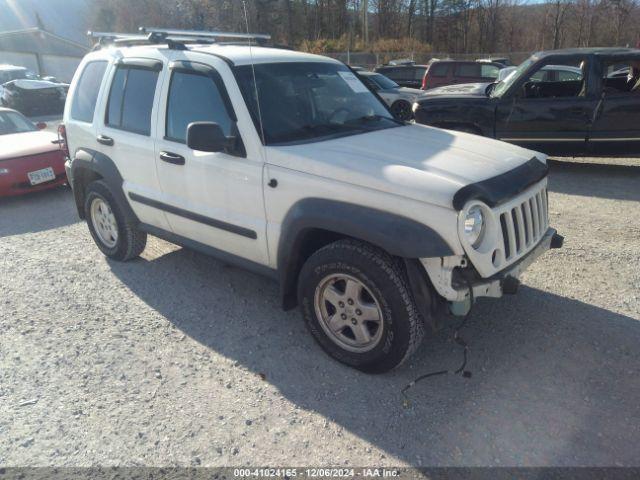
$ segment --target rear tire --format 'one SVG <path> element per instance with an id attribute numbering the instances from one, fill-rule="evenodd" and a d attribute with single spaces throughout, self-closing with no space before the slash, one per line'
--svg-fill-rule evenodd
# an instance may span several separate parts
<path id="1" fill-rule="evenodd" d="M 137 226 L 126 218 L 121 207 L 107 184 L 102 179 L 89 184 L 86 190 L 84 210 L 89 230 L 98 248 L 109 258 L 120 261 L 126 261 L 139 256 L 146 246 L 147 234 L 137 229 Z"/>
<path id="2" fill-rule="evenodd" d="M 321 347 L 336 360 L 367 373 L 382 373 L 397 367 L 415 351 L 421 342 L 424 332 L 423 322 L 416 307 L 404 273 L 398 263 L 384 251 L 365 243 L 350 239 L 345 239 L 330 244 L 317 251 L 305 263 L 300 273 L 298 285 L 298 298 L 307 327 Z"/>

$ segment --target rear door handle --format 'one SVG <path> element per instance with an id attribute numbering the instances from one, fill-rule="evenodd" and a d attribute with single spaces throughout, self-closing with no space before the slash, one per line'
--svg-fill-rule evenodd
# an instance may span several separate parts
<path id="1" fill-rule="evenodd" d="M 114 144 L 114 140 L 110 137 L 102 135 L 99 135 L 97 138 L 98 143 L 108 146 L 113 146 Z"/>
<path id="2" fill-rule="evenodd" d="M 169 152 L 164 151 L 160 152 L 160 159 L 165 162 L 177 165 L 184 165 L 185 163 L 185 159 L 183 156 L 170 152 Z"/>

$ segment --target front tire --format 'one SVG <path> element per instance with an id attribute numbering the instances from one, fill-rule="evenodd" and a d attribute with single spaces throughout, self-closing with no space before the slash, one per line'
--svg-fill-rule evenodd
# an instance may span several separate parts
<path id="1" fill-rule="evenodd" d="M 307 327 L 323 349 L 338 361 L 368 373 L 382 373 L 397 367 L 417 349 L 423 337 L 423 322 L 417 310 L 404 273 L 396 261 L 385 252 L 368 244 L 350 239 L 345 239 L 330 244 L 317 251 L 305 263 L 300 273 L 298 287 L 298 298 Z"/>
<path id="2" fill-rule="evenodd" d="M 98 248 L 109 258 L 120 261 L 126 261 L 139 256 L 145 248 L 147 239 L 146 233 L 137 229 L 135 224 L 127 220 L 108 185 L 102 179 L 89 184 L 86 191 L 84 208 L 85 216 L 91 234 Z"/>
<path id="3" fill-rule="evenodd" d="M 413 115 L 411 105 L 410 103 L 404 100 L 398 100 L 392 104 L 391 109 L 390 107 L 391 112 L 396 119 L 404 121 L 410 121 Z"/>

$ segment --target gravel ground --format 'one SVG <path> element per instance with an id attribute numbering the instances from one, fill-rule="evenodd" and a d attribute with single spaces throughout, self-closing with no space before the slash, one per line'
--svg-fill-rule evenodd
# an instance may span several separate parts
<path id="1" fill-rule="evenodd" d="M 552 164 L 550 202 L 551 222 L 566 238 L 564 249 L 549 252 L 530 268 L 518 295 L 497 300 L 480 300 L 462 335 L 470 345 L 471 378 L 449 375 L 427 379 L 408 391 L 409 403 L 405 403 L 400 389 L 423 372 L 458 367 L 463 355 L 446 330 L 426 340 L 417 355 L 399 370 L 380 376 L 368 376 L 336 363 L 322 353 L 305 330 L 298 311 L 283 313 L 279 307 L 276 283 L 153 238 L 141 259 L 125 264 L 107 261 L 93 244 L 85 224 L 79 222 L 67 188 L 0 202 L 0 466 L 336 465 L 523 466 L 640 465 L 640 263 L 640 167 L 563 163 Z"/>

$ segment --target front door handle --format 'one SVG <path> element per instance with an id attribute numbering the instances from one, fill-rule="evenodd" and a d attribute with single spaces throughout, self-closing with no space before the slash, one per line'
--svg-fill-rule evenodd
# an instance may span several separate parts
<path id="1" fill-rule="evenodd" d="M 110 137 L 102 135 L 99 135 L 97 138 L 98 143 L 108 146 L 113 146 L 114 144 L 114 140 Z"/>
<path id="2" fill-rule="evenodd" d="M 184 165 L 185 163 L 185 159 L 183 156 L 170 152 L 169 152 L 164 151 L 160 152 L 160 159 L 165 162 L 177 165 Z"/>

